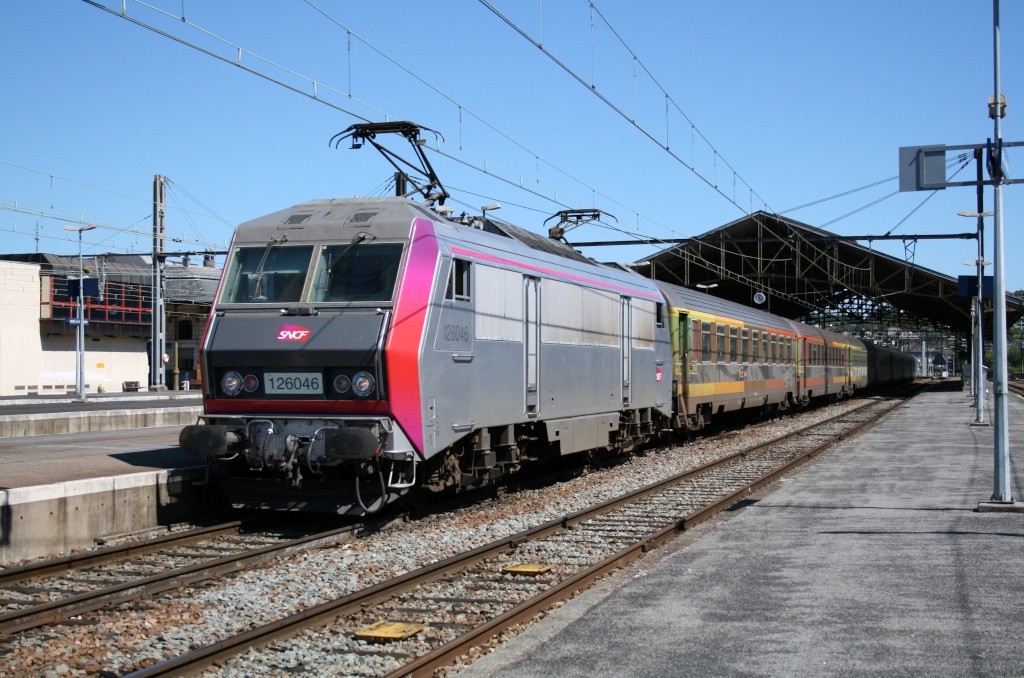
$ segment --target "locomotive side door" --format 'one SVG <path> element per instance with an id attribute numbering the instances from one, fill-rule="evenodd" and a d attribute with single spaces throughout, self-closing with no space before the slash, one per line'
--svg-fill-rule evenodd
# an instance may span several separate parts
<path id="1" fill-rule="evenodd" d="M 538 395 L 539 389 L 539 373 L 540 315 L 539 311 L 540 295 L 540 279 L 532 277 L 524 276 L 524 313 L 525 387 L 525 410 L 528 415 L 534 416 L 538 413 L 539 401 Z"/>
<path id="2" fill-rule="evenodd" d="M 622 406 L 629 406 L 631 399 L 631 364 L 632 330 L 631 297 L 621 297 L 621 352 L 622 374 Z"/>

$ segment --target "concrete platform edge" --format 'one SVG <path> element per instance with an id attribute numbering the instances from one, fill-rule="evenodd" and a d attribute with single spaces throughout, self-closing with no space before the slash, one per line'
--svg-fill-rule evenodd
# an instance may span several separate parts
<path id="1" fill-rule="evenodd" d="M 165 408 L 108 410 L 85 412 L 72 412 L 57 414 L 29 414 L 0 416 L 0 437 L 20 437 L 140 428 L 194 424 L 202 411 L 202 406 Z"/>
<path id="2" fill-rule="evenodd" d="M 95 545 L 95 539 L 154 528 L 201 517 L 207 513 L 211 500 L 203 482 L 204 470 L 200 466 L 63 482 L 41 486 L 0 490 L 0 566 L 27 559 L 59 555 Z"/>

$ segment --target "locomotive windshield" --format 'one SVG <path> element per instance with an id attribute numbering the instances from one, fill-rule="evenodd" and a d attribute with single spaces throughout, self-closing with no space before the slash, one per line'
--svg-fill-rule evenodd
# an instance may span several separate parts
<path id="1" fill-rule="evenodd" d="M 265 246 L 239 247 L 234 251 L 228 270 L 221 299 L 225 303 L 272 303 L 295 302 L 300 300 L 312 253 L 312 246 L 278 246 L 278 242 L 272 241 Z"/>
<path id="2" fill-rule="evenodd" d="M 403 249 L 402 243 L 354 243 L 322 246 L 314 257 L 314 245 L 289 246 L 273 241 L 263 246 L 242 246 L 235 249 L 231 257 L 220 301 L 226 304 L 277 304 L 302 301 L 302 293 L 313 261 L 313 275 L 308 303 L 388 302 L 392 299 Z"/>
<path id="3" fill-rule="evenodd" d="M 318 259 L 309 301 L 315 303 L 372 301 L 377 302 L 386 302 L 392 299 L 402 252 L 402 243 L 354 244 L 324 246 Z"/>

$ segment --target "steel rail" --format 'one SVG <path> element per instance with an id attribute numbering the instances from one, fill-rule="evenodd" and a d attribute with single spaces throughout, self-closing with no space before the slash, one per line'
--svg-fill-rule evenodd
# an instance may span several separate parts
<path id="1" fill-rule="evenodd" d="M 838 442 L 875 423 L 898 406 L 898 404 L 874 418 L 865 420 L 852 429 L 838 433 L 763 477 L 754 481 L 660 529 L 649 537 L 623 549 L 486 623 L 464 634 L 388 674 L 388 678 L 407 676 L 427 678 L 437 670 L 451 665 L 472 647 L 482 644 L 511 627 L 527 621 L 558 603 L 567 600 L 599 579 L 639 558 L 643 553 L 663 545 L 679 533 L 692 528 L 734 505 L 759 488 L 772 482 L 815 457 Z M 762 449 L 782 443 L 803 433 L 804 429 L 730 456 L 729 459 L 750 456 Z M 857 409 L 808 428 L 814 428 L 832 423 L 862 409 Z M 711 467 L 718 465 L 714 463 L 706 466 Z"/>
<path id="2" fill-rule="evenodd" d="M 1009 380 L 1008 383 L 1008 387 L 1010 391 L 1018 395 L 1024 396 L 1024 382 L 1017 380 Z"/>
<path id="3" fill-rule="evenodd" d="M 113 585 L 12 611 L 0 616 L 0 638 L 49 623 L 60 621 L 110 605 L 127 601 L 146 595 L 151 595 L 233 572 L 302 551 L 332 543 L 364 526 L 351 525 L 221 557 Z"/>
<path id="4" fill-rule="evenodd" d="M 129 544 L 108 546 L 90 551 L 58 557 L 0 570 L 0 588 L 24 581 L 128 560 L 143 554 L 163 549 L 171 545 L 177 545 L 237 532 L 249 521 L 237 520 L 175 534 L 170 534 Z"/>
<path id="5" fill-rule="evenodd" d="M 197 675 L 216 662 L 226 660 L 247 650 L 259 648 L 307 629 L 323 626 L 336 619 L 350 615 L 395 597 L 416 587 L 436 581 L 447 575 L 516 548 L 523 543 L 563 531 L 575 524 L 645 498 L 681 481 L 703 474 L 769 447 L 804 434 L 807 430 L 832 423 L 875 404 L 870 402 L 861 407 L 825 421 L 651 484 L 627 494 L 520 532 L 307 609 L 189 652 L 127 674 L 132 677 Z M 760 479 L 714 503 L 719 507 L 714 511 L 707 507 L 688 515 L 657 533 L 604 559 L 606 568 L 624 564 L 669 538 L 677 532 L 711 517 L 768 480 Z M 602 575 L 588 570 L 576 574 L 550 590 L 572 593 Z M 551 603 L 527 601 L 496 619 L 521 619 Z M 435 664 L 431 656 L 447 645 L 395 671 L 392 675 L 426 674 L 416 667 Z M 820 451 L 840 438 L 833 437 L 814 448 Z M 474 630 L 465 635 L 480 638 L 489 631 Z M 501 629 L 491 621 L 480 629 Z M 857 426 L 862 427 L 876 419 L 871 419 Z M 452 659 L 458 655 L 445 652 Z"/>

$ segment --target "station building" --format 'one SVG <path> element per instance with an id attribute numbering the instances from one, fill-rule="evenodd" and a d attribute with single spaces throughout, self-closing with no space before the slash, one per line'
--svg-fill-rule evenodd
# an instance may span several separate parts
<path id="1" fill-rule="evenodd" d="M 77 299 L 68 290 L 77 283 L 79 260 L 75 255 L 17 254 L 0 256 L 0 396 L 54 395 L 75 392 Z M 113 392 L 148 388 L 150 379 L 150 348 L 153 299 L 151 256 L 109 254 L 87 256 L 82 263 L 86 276 L 96 280 L 98 295 L 85 298 L 85 393 Z M 212 303 L 220 272 L 209 257 L 200 265 L 166 265 L 163 274 L 166 323 L 164 381 L 169 391 L 195 385 L 199 350 L 204 324 Z"/>

